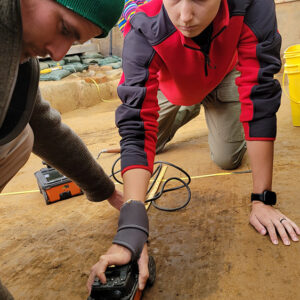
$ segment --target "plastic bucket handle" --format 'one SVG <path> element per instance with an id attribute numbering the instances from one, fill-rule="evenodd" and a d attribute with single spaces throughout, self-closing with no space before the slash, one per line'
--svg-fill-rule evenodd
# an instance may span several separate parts
<path id="1" fill-rule="evenodd" d="M 285 84 L 285 76 L 286 72 L 284 70 L 283 74 L 282 87 L 283 92 L 287 98 L 288 98 L 293 102 L 297 104 L 300 104 L 300 99 L 299 101 L 290 96 L 288 92 L 286 91 Z M 296 73 L 300 73 L 300 71 L 298 72 L 294 72 Z"/>

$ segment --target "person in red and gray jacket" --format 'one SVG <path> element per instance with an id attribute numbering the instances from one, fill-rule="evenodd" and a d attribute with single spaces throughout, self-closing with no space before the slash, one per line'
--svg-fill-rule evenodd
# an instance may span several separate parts
<path id="1" fill-rule="evenodd" d="M 157 141 L 156 146 L 156 153 L 160 153 L 164 148 L 167 142 L 169 142 L 175 134 L 178 129 L 188 122 L 200 114 L 200 102 L 190 106 L 178 105 L 175 106 L 167 100 L 160 90 L 158 90 L 158 103 L 160 107 L 160 113 L 158 121 L 159 123 L 159 129 Z M 124 29 L 126 25 L 135 14 L 138 7 L 147 3 L 152 0 L 126 0 L 123 11 L 121 17 L 118 22 L 118 26 L 121 32 L 124 34 Z M 244 154 L 243 150 L 245 143 L 240 148 Z M 242 155 L 239 156 L 242 158 Z"/>
<path id="2" fill-rule="evenodd" d="M 240 163 L 245 151 L 246 144 L 253 174 L 252 203 L 250 222 L 260 234 L 269 234 L 272 242 L 278 244 L 277 231 L 286 246 L 290 244 L 289 236 L 293 241 L 298 241 L 299 227 L 279 211 L 272 206 L 276 201 L 276 195 L 272 190 L 273 148 L 276 135 L 276 113 L 280 105 L 281 89 L 279 82 L 272 77 L 281 69 L 280 53 L 281 39 L 277 29 L 274 0 L 153 0 L 138 9 L 124 29 L 123 68 L 124 72 L 117 92 L 123 103 L 116 111 L 116 121 L 121 137 L 121 161 L 124 184 L 124 199 L 129 201 L 122 206 L 118 232 L 109 250 L 92 269 L 92 275 L 98 275 L 101 280 L 105 280 L 103 272 L 108 264 L 121 264 L 140 257 L 139 264 L 142 274 L 146 268 L 147 252 L 145 244 L 148 234 L 148 222 L 146 213 L 142 214 L 142 206 L 152 171 L 158 132 L 164 129 L 161 121 L 166 110 L 158 104 L 157 93 L 159 88 L 168 101 L 166 119 L 173 121 L 179 106 L 200 103 L 204 106 L 209 133 L 209 144 L 212 158 L 220 167 L 228 169 L 236 168 Z M 140 288 L 144 287 L 146 277 L 140 277 Z"/>

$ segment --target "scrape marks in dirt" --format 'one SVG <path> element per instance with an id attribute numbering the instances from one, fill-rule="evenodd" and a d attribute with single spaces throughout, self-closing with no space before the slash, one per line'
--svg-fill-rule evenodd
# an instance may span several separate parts
<path id="1" fill-rule="evenodd" d="M 184 209 L 177 212 L 168 213 L 156 210 L 153 207 L 149 213 L 151 228 L 149 251 L 155 258 L 157 265 L 157 280 L 155 285 L 151 290 L 151 295 L 145 292 L 145 299 L 203 299 L 218 288 L 218 281 L 221 274 L 230 271 L 231 264 L 224 260 L 225 254 L 230 248 L 230 240 L 232 236 L 233 224 L 235 221 L 235 210 L 231 209 L 234 205 L 235 194 L 226 193 L 226 200 L 221 192 L 203 191 L 201 192 L 194 192 L 190 204 Z M 185 196 L 184 192 L 169 193 L 164 198 L 163 202 L 167 207 L 172 204 L 173 199 L 179 199 Z"/>

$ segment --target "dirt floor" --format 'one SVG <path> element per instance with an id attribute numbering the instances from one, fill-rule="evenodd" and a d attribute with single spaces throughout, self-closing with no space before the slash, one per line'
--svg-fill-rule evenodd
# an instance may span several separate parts
<path id="1" fill-rule="evenodd" d="M 171 162 L 182 167 L 194 177 L 190 186 L 192 191 L 192 200 L 186 208 L 172 213 L 157 210 L 153 206 L 148 210 L 151 230 L 149 252 L 155 257 L 157 266 L 157 278 L 154 286 L 144 294 L 144 300 L 177 299 L 205 299 L 209 300 L 222 299 L 300 299 L 299 280 L 300 276 L 299 243 L 293 243 L 288 247 L 280 243 L 276 246 L 272 245 L 267 236 L 260 236 L 248 223 L 249 207 L 249 197 L 251 190 L 251 174 L 228 175 L 199 178 L 198 176 L 223 172 L 210 159 L 207 141 L 207 131 L 203 113 L 180 130 L 157 159 Z M 64 299 L 81 300 L 87 298 L 86 282 L 90 268 L 111 244 L 112 239 L 116 231 L 118 212 L 107 203 L 91 203 L 83 196 L 76 197 L 47 206 L 39 191 L 14 195 L 0 195 L 0 213 L 1 217 L 0 238 L 0 277 L 5 285 L 10 289 L 16 300 L 60 300 Z M 284 96 L 278 116 L 278 137 L 276 143 L 273 189 L 278 193 L 279 202 L 278 207 L 293 220 L 300 224 L 299 178 L 300 160 L 300 128 L 292 127 L 289 101 Z M 95 157 L 101 149 L 118 146 L 119 137 L 114 124 L 114 109 L 119 105 L 118 101 L 103 103 L 86 109 L 80 109 L 64 114 L 63 118 L 82 138 Z M 33 174 L 42 167 L 41 160 L 33 154 L 29 161 L 3 191 L 4 193 L 37 190 L 37 183 Z M 158 204 L 169 206 L 178 204 L 186 198 L 186 192 L 182 190 L 164 195 Z M 112 154 L 103 154 L 98 161 L 108 173 L 118 155 Z M 239 170 L 246 170 L 250 168 L 246 155 Z M 167 175 L 183 175 L 168 168 Z"/>

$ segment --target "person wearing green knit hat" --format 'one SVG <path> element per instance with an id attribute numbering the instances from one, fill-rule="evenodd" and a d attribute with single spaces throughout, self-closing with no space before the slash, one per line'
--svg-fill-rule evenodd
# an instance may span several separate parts
<path id="1" fill-rule="evenodd" d="M 121 14 L 124 5 L 123 0 L 57 0 L 1 0 L 0 11 L 0 157 L 0 194 L 6 185 L 22 167 L 26 162 L 32 152 L 53 167 L 76 183 L 82 190 L 88 200 L 96 202 L 106 200 L 118 210 L 123 203 L 123 194 L 115 189 L 115 185 L 105 173 L 78 135 L 62 122 L 60 115 L 49 103 L 42 98 L 38 88 L 40 71 L 37 56 L 44 56 L 48 55 L 54 60 L 58 61 L 62 59 L 75 41 L 84 42 L 94 37 L 105 37 L 117 21 Z M 6 283 L 9 287 L 12 283 L 17 297 L 24 297 L 23 283 L 13 279 L 15 275 L 13 269 L 7 274 Z M 0 300 L 14 300 L 14 298 L 0 280 Z M 33 291 L 41 300 L 46 291 L 40 286 L 40 290 Z M 10 248 L 1 243 L 2 253 L 10 252 Z M 65 296 L 61 292 L 53 297 L 62 300 Z M 0 261 L 0 268 L 3 272 L 3 261 Z M 26 298 L 30 299 L 32 295 L 26 294 Z"/>
<path id="2" fill-rule="evenodd" d="M 88 0 L 84 1 L 78 0 L 56 0 L 57 2 L 78 14 L 100 27 L 104 31 L 100 37 L 106 37 L 111 29 L 117 22 L 122 12 L 124 5 L 124 0 Z"/>
<path id="3" fill-rule="evenodd" d="M 21 59 L 26 59 L 31 57 L 40 56 L 42 57 L 48 55 L 54 60 L 61 60 L 74 42 L 78 41 L 82 43 L 93 37 L 105 37 L 117 22 L 122 12 L 124 5 L 124 0 L 44 0 L 40 1 L 36 0 L 18 0 L 20 3 L 23 29 L 22 36 L 22 50 Z"/>

